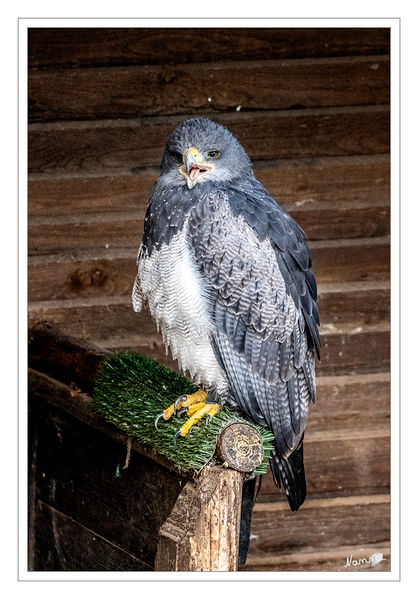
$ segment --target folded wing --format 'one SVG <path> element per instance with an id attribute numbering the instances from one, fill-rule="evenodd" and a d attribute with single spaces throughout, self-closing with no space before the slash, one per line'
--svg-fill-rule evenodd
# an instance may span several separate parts
<path id="1" fill-rule="evenodd" d="M 205 291 L 213 323 L 212 343 L 219 361 L 225 370 L 237 405 L 255 421 L 266 424 L 274 433 L 277 457 L 287 459 L 300 445 L 307 422 L 309 401 L 315 401 L 314 350 L 319 351 L 318 317 L 315 280 L 312 273 L 310 257 L 300 228 L 276 203 L 255 179 L 244 188 L 226 190 L 212 195 L 193 209 L 189 221 L 189 233 L 192 252 L 206 285 Z"/>

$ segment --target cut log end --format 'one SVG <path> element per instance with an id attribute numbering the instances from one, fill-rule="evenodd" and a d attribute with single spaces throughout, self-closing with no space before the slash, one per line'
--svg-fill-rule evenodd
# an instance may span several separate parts
<path id="1" fill-rule="evenodd" d="M 264 452 L 262 439 L 258 431 L 250 425 L 240 423 L 236 423 L 227 427 L 222 431 L 217 444 L 216 453 L 227 466 L 241 472 L 251 472 L 261 464 L 264 456 Z"/>

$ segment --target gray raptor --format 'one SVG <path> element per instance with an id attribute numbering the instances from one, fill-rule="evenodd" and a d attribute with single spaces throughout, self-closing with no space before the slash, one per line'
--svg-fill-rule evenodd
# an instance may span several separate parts
<path id="1" fill-rule="evenodd" d="M 267 426 L 274 434 L 274 449 L 270 461 L 275 482 L 285 490 L 291 510 L 297 510 L 305 499 L 306 487 L 303 460 L 303 435 L 307 424 L 309 402 L 315 400 L 315 351 L 319 355 L 320 342 L 316 284 L 304 233 L 286 211 L 279 206 L 253 174 L 251 161 L 238 141 L 226 128 L 205 118 L 192 118 L 179 126 L 168 138 L 161 166 L 161 174 L 152 191 L 145 219 L 144 232 L 138 255 L 138 272 L 133 291 L 133 306 L 137 312 L 147 305 L 173 357 L 202 389 L 195 394 L 183 397 L 161 414 L 167 421 L 178 409 L 190 416 L 179 432 L 183 437 L 200 417 L 212 417 L 224 403 L 244 412 L 253 421 Z"/>

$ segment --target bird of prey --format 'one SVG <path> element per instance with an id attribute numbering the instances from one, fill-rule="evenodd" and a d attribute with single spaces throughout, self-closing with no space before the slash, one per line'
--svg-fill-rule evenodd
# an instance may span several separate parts
<path id="1" fill-rule="evenodd" d="M 315 401 L 315 353 L 319 356 L 320 341 L 316 283 L 303 231 L 254 176 L 250 159 L 241 145 L 228 129 L 206 118 L 192 118 L 182 123 L 168 138 L 161 166 L 161 174 L 151 193 L 138 258 L 138 272 L 132 293 L 134 310 L 139 312 L 146 304 L 162 335 L 164 343 L 182 368 L 201 388 L 196 394 L 182 396 L 157 417 L 167 420 L 179 411 L 190 416 L 177 433 L 183 437 L 201 417 L 212 418 L 224 403 L 244 413 L 253 421 L 267 426 L 275 436 L 270 463 L 276 485 L 284 487 L 291 510 L 297 510 L 305 499 L 306 487 L 303 460 L 303 437 L 308 418 L 309 401 Z"/>

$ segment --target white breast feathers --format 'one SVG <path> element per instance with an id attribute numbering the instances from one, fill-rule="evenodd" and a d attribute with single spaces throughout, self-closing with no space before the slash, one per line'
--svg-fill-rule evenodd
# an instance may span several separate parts
<path id="1" fill-rule="evenodd" d="M 196 266 L 193 262 L 186 240 L 185 228 L 173 237 L 169 245 L 163 245 L 159 250 L 154 249 L 151 256 L 141 255 L 138 265 L 138 273 L 133 292 L 134 309 L 138 311 L 142 308 L 142 301 L 146 302 L 158 328 L 161 332 L 166 349 L 170 348 L 173 358 L 177 360 L 182 371 L 188 371 L 195 382 L 206 387 L 214 387 L 220 390 L 227 387 L 226 378 L 216 359 L 210 341 L 210 332 L 213 325 L 210 321 L 206 303 L 204 282 Z"/>

